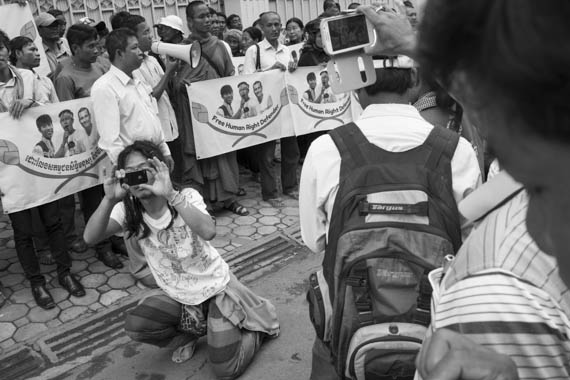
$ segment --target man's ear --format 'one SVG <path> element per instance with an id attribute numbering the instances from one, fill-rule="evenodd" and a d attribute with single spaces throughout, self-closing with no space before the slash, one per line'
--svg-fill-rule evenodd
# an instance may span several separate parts
<path id="1" fill-rule="evenodd" d="M 412 67 L 414 68 L 411 68 L 411 76 L 413 87 L 416 87 L 420 85 L 420 76 L 417 68 L 416 67 Z"/>

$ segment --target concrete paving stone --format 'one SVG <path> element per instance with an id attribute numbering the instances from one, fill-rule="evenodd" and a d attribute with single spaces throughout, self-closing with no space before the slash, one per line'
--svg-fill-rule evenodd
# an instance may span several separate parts
<path id="1" fill-rule="evenodd" d="M 50 293 L 52 296 L 54 300 L 59 307 L 63 307 L 61 303 L 66 301 L 69 297 L 69 293 L 58 285 L 58 287 L 53 288 L 49 289 Z M 68 304 L 71 305 L 71 303 Z"/>
<path id="2" fill-rule="evenodd" d="M 87 306 L 91 310 L 96 311 L 104 307 L 104 306 L 99 303 L 100 302 L 96 302 Z"/>
<path id="3" fill-rule="evenodd" d="M 12 292 L 13 291 L 17 291 L 25 288 L 28 286 L 26 286 L 22 283 L 18 284 L 17 284 L 11 287 Z"/>
<path id="4" fill-rule="evenodd" d="M 100 303 L 105 306 L 108 306 L 112 304 L 120 299 L 125 297 L 129 295 L 129 293 L 123 290 L 110 290 L 110 291 L 102 295 L 100 299 Z"/>
<path id="5" fill-rule="evenodd" d="M 96 273 L 94 274 L 89 274 L 81 278 L 81 282 L 84 287 L 87 288 L 97 288 L 102 285 L 106 283 L 108 280 L 107 276 L 103 275 L 105 274 Z"/>
<path id="6" fill-rule="evenodd" d="M 262 235 L 268 235 L 273 233 L 277 231 L 277 228 L 274 226 L 264 226 L 257 229 L 258 233 Z"/>
<path id="7" fill-rule="evenodd" d="M 73 261 L 87 261 L 87 259 L 91 257 L 95 254 L 93 250 L 89 249 L 88 250 L 84 252 L 80 252 L 70 251 L 70 255 Z"/>
<path id="8" fill-rule="evenodd" d="M 281 230 L 282 229 L 284 229 L 288 227 L 288 226 L 282 223 L 280 223 L 274 226 L 278 227 L 277 228 Z"/>
<path id="9" fill-rule="evenodd" d="M 298 216 L 299 214 L 299 208 L 297 207 L 284 207 L 281 211 L 284 215 L 291 216 Z"/>
<path id="10" fill-rule="evenodd" d="M 23 269 L 20 263 L 18 262 L 14 263 L 13 263 L 8 267 L 7 271 L 10 273 L 23 273 Z"/>
<path id="11" fill-rule="evenodd" d="M 298 207 L 298 200 L 286 197 L 284 197 L 283 200 L 283 204 L 287 207 Z"/>
<path id="12" fill-rule="evenodd" d="M 232 239 L 231 240 L 231 244 L 235 246 L 235 245 L 239 246 L 248 244 L 252 242 L 253 240 L 249 237 L 236 237 Z"/>
<path id="13" fill-rule="evenodd" d="M 25 325 L 30 323 L 30 321 L 27 317 L 23 317 L 13 321 L 13 322 L 16 327 L 19 328 Z"/>
<path id="14" fill-rule="evenodd" d="M 17 259 L 17 253 L 15 249 L 13 248 L 6 248 L 4 244 L 4 248 L 0 249 L 1 255 L 4 259 L 8 259 L 15 258 Z"/>
<path id="15" fill-rule="evenodd" d="M 85 289 L 86 294 L 82 297 L 78 297 L 72 296 L 69 297 L 69 301 L 74 305 L 81 306 L 88 306 L 93 303 L 98 301 L 100 294 L 97 290 L 93 289 Z"/>
<path id="16" fill-rule="evenodd" d="M 58 303 L 58 305 L 62 310 L 67 309 L 73 306 L 73 305 L 69 299 L 70 297 L 68 294 L 68 299 L 63 300 L 62 302 Z"/>
<path id="17" fill-rule="evenodd" d="M 10 299 L 12 303 L 25 304 L 35 301 L 34 300 L 31 290 L 32 289 L 27 287 L 25 288 L 15 292 L 11 295 Z"/>
<path id="18" fill-rule="evenodd" d="M 87 270 L 83 270 L 85 271 L 82 271 L 78 273 L 77 272 L 78 277 L 82 280 L 84 277 L 89 275 L 91 273 Z"/>
<path id="19" fill-rule="evenodd" d="M 116 289 L 126 289 L 134 285 L 135 283 L 135 278 L 131 275 L 127 273 L 118 273 L 120 274 L 116 274 L 109 279 L 108 284 L 111 288 Z"/>
<path id="20" fill-rule="evenodd" d="M 47 322 L 46 324 L 49 329 L 54 328 L 59 326 L 63 323 L 58 319 L 54 319 L 52 320 Z"/>
<path id="21" fill-rule="evenodd" d="M 239 226 L 247 226 L 251 225 L 256 222 L 256 219 L 254 217 L 250 216 L 239 216 L 233 221 Z"/>
<path id="22" fill-rule="evenodd" d="M 251 226 L 240 226 L 233 230 L 234 234 L 241 236 L 250 236 L 256 233 L 256 228 L 255 228 Z"/>
<path id="23" fill-rule="evenodd" d="M 10 303 L 12 304 L 7 304 L 3 306 L 0 310 L 0 322 L 9 322 L 17 320 L 25 316 L 29 309 L 27 305 L 22 304 L 18 304 Z"/>
<path id="24" fill-rule="evenodd" d="M 87 270 L 92 273 L 104 273 L 108 271 L 110 269 L 102 262 L 97 260 L 96 262 L 92 263 L 89 265 Z"/>
<path id="25" fill-rule="evenodd" d="M 259 209 L 259 213 L 265 216 L 273 216 L 279 214 L 279 210 L 275 208 L 266 207 Z"/>
<path id="26" fill-rule="evenodd" d="M 226 253 L 227 251 L 223 248 L 216 248 L 220 255 L 222 255 Z"/>
<path id="27" fill-rule="evenodd" d="M 90 264 L 95 262 L 98 261 L 96 257 L 89 257 L 85 260 L 89 263 L 90 263 Z"/>
<path id="28" fill-rule="evenodd" d="M 7 268 L 11 265 L 10 261 L 9 261 L 6 259 L 1 259 L 0 262 L 0 270 L 1 272 L 5 272 Z"/>
<path id="29" fill-rule="evenodd" d="M 89 310 L 88 307 L 84 306 L 73 306 L 71 307 L 66 309 L 61 312 L 59 316 L 60 321 L 64 323 L 73 320 L 77 318 Z"/>
<path id="30" fill-rule="evenodd" d="M 264 235 L 258 234 L 260 233 L 256 233 L 252 235 L 251 236 L 251 237 L 253 240 L 257 240 L 261 238 Z"/>
<path id="31" fill-rule="evenodd" d="M 0 239 L 2 239 L 9 238 L 13 236 L 13 231 L 10 229 L 6 230 L 5 228 L 4 230 L 0 231 Z"/>
<path id="32" fill-rule="evenodd" d="M 231 223 L 232 223 L 233 219 L 231 217 L 225 216 L 221 216 L 216 218 L 216 226 L 226 226 Z"/>
<path id="33" fill-rule="evenodd" d="M 282 221 L 278 218 L 274 216 L 267 216 L 260 218 L 259 222 L 264 225 L 271 226 L 275 225 L 281 222 Z"/>
<path id="34" fill-rule="evenodd" d="M 46 323 L 57 318 L 61 311 L 61 309 L 57 307 L 49 310 L 45 310 L 38 306 L 34 306 L 30 311 L 27 317 L 28 317 L 29 321 L 34 322 Z"/>
<path id="35" fill-rule="evenodd" d="M 217 237 L 210 241 L 210 243 L 216 248 L 221 248 L 226 246 L 230 243 L 230 239 L 226 237 Z"/>
<path id="36" fill-rule="evenodd" d="M 11 239 L 6 243 L 5 247 L 8 248 L 13 249 L 15 248 L 15 244 L 13 239 Z"/>
<path id="37" fill-rule="evenodd" d="M 252 224 L 252 227 L 259 228 L 257 227 L 262 227 L 263 225 L 263 224 L 259 222 L 255 222 L 257 223 Z"/>
<path id="38" fill-rule="evenodd" d="M 0 324 L 0 341 L 3 341 L 12 337 L 12 336 L 16 330 L 16 326 L 13 323 L 3 322 L 1 323 Z"/>
<path id="39" fill-rule="evenodd" d="M 17 342 L 21 342 L 36 336 L 41 333 L 46 331 L 49 328 L 45 324 L 41 323 L 31 323 L 18 328 L 17 330 L 13 335 L 13 339 Z"/>
<path id="40" fill-rule="evenodd" d="M 223 236 L 231 233 L 231 229 L 229 227 L 225 226 L 216 226 L 216 235 L 219 236 Z"/>
<path id="41" fill-rule="evenodd" d="M 17 343 L 12 339 L 11 338 L 0 342 L 0 355 L 2 352 L 2 350 L 6 350 L 11 348 Z"/>
<path id="42" fill-rule="evenodd" d="M 107 270 L 104 274 L 109 278 L 113 276 L 118 273 L 116 269 L 111 269 Z"/>
<path id="43" fill-rule="evenodd" d="M 106 284 L 105 284 L 101 286 L 96 289 L 101 293 L 107 292 L 111 290 L 111 288 Z"/>
<path id="44" fill-rule="evenodd" d="M 16 257 L 10 257 L 12 258 L 8 258 L 8 260 L 10 263 L 14 263 L 19 262 L 18 258 Z"/>
<path id="45" fill-rule="evenodd" d="M 291 226 L 299 222 L 299 218 L 297 217 L 291 216 L 287 216 L 283 218 L 282 217 L 282 222 L 288 226 Z"/>
<path id="46" fill-rule="evenodd" d="M 238 225 L 234 223 L 230 223 L 232 224 L 227 225 L 228 228 L 233 229 L 237 227 L 238 227 Z"/>
<path id="47" fill-rule="evenodd" d="M 89 264 L 87 261 L 83 260 L 74 260 L 72 264 L 71 271 L 73 273 L 78 273 L 82 271 L 86 270 Z"/>

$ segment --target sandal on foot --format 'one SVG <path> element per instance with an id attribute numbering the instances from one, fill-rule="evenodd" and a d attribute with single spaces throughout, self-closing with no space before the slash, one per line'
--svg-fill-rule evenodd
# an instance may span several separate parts
<path id="1" fill-rule="evenodd" d="M 244 188 L 239 188 L 237 194 L 235 195 L 239 196 L 243 196 L 247 195 L 247 193 Z"/>
<path id="2" fill-rule="evenodd" d="M 243 216 L 249 215 L 249 211 L 245 207 L 241 205 L 236 201 L 233 201 L 229 206 L 225 206 L 224 208 L 238 215 Z"/>
<path id="3" fill-rule="evenodd" d="M 280 208 L 284 207 L 284 204 L 282 199 L 280 198 L 274 198 L 265 200 L 267 202 L 274 208 Z"/>
<path id="4" fill-rule="evenodd" d="M 196 348 L 197 340 L 193 340 L 187 344 L 179 347 L 174 350 L 172 354 L 172 361 L 179 364 L 188 361 L 194 354 Z"/>
<path id="5" fill-rule="evenodd" d="M 55 260 L 51 252 L 49 251 L 44 251 L 40 252 L 38 256 L 39 256 L 38 260 L 40 264 L 45 265 L 51 265 L 55 264 Z"/>

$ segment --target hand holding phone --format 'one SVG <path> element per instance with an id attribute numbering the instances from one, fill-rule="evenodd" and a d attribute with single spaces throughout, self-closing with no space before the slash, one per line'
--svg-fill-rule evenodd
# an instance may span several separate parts
<path id="1" fill-rule="evenodd" d="M 324 50 L 330 55 L 336 55 L 365 48 L 371 46 L 375 41 L 375 32 L 373 26 L 366 18 L 364 14 L 353 14 L 343 15 L 322 19 L 320 27 Z"/>
<path id="2" fill-rule="evenodd" d="M 126 172 L 124 178 L 121 179 L 121 184 L 125 184 L 129 186 L 134 186 L 147 183 L 148 182 L 148 178 L 147 173 L 145 169 L 136 171 L 132 172 Z"/>

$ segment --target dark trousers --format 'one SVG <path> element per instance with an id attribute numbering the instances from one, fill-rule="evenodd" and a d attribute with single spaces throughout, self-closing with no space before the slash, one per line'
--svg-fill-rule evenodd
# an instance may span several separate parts
<path id="1" fill-rule="evenodd" d="M 175 164 L 174 169 L 171 174 L 172 181 L 178 184 L 182 184 L 182 172 L 183 152 L 181 143 L 180 138 L 174 140 L 167 143 L 168 146 Z"/>
<path id="2" fill-rule="evenodd" d="M 104 195 L 104 190 L 103 185 L 99 185 L 83 190 L 79 194 L 80 203 L 85 223 L 87 223 L 89 219 L 98 207 L 103 199 Z M 111 243 L 110 239 L 105 239 L 95 245 L 95 249 L 97 253 L 101 253 L 111 251 Z"/>
<path id="3" fill-rule="evenodd" d="M 312 362 L 310 380 L 336 380 L 340 379 L 336 372 L 335 367 L 332 360 L 332 356 L 330 350 L 323 341 L 316 337 L 313 347 L 312 354 Z"/>
<path id="4" fill-rule="evenodd" d="M 66 242 L 68 247 L 77 239 L 77 235 L 75 231 L 75 199 L 74 195 L 70 195 L 57 201 L 58 209 Z M 34 235 L 34 244 L 36 252 L 48 250 L 49 248 L 49 241 L 48 236 L 39 216 L 37 208 L 31 209 L 32 215 L 32 220 Z"/>
<path id="5" fill-rule="evenodd" d="M 29 280 L 32 286 L 45 285 L 45 279 L 40 270 L 40 266 L 33 245 L 33 237 L 32 210 L 29 209 L 9 214 L 14 232 L 14 236 L 15 246 L 20 263 L 28 280 Z M 69 254 L 62 227 L 57 201 L 36 207 L 49 239 L 49 246 L 57 265 L 57 273 L 60 278 L 69 272 L 72 263 Z"/>
<path id="6" fill-rule="evenodd" d="M 278 194 L 276 183 L 274 156 L 276 141 L 272 141 L 262 144 L 256 146 L 258 154 L 262 191 L 262 198 L 265 200 L 276 198 Z M 281 139 L 281 179 L 283 192 L 286 193 L 296 190 L 298 184 L 297 177 L 297 170 L 299 159 L 299 150 L 295 136 Z"/>

